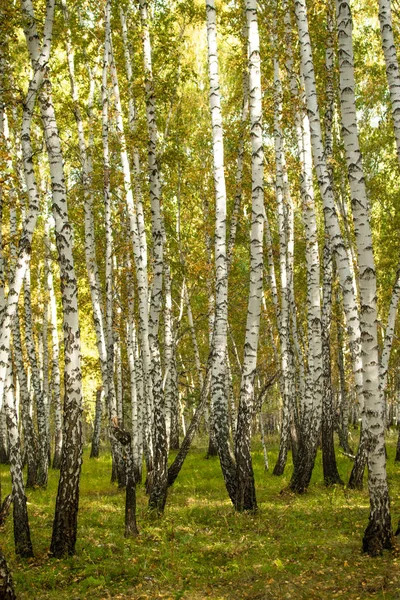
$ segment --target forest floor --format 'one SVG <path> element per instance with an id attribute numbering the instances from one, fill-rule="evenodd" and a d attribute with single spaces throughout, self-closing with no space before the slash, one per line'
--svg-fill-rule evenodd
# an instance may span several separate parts
<path id="1" fill-rule="evenodd" d="M 126 599 L 215 600 L 354 599 L 379 598 L 399 600 L 400 596 L 400 547 L 375 559 L 361 553 L 361 538 L 368 519 L 369 504 L 367 491 L 352 491 L 341 487 L 325 488 L 322 482 L 320 456 L 308 492 L 300 497 L 283 490 L 288 485 L 292 469 L 289 463 L 283 477 L 276 477 L 264 470 L 261 446 L 254 444 L 254 463 L 259 510 L 256 514 L 235 514 L 225 491 L 218 458 L 205 459 L 205 449 L 198 444 L 191 452 L 178 479 L 169 493 L 164 518 L 156 520 L 146 510 L 147 501 L 142 485 L 138 487 L 138 524 L 141 534 L 135 539 L 124 539 L 124 493 L 110 482 L 110 457 L 104 452 L 100 459 L 90 459 L 87 450 L 84 455 L 76 556 L 58 561 L 48 556 L 57 486 L 58 472 L 51 471 L 47 490 L 29 490 L 27 496 L 35 559 L 18 560 L 14 553 L 11 515 L 0 534 L 0 544 L 12 570 L 18 599 L 41 600 Z M 396 529 L 400 511 L 399 465 L 394 465 L 395 435 L 395 431 L 388 438 L 388 458 L 393 525 Z M 346 482 L 353 463 L 338 452 L 339 471 Z M 3 495 L 10 490 L 7 466 L 0 466 Z M 277 439 L 269 439 L 269 460 L 272 467 L 277 454 Z"/>

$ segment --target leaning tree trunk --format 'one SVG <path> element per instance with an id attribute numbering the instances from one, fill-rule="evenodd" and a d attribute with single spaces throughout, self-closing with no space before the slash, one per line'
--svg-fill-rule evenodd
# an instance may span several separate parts
<path id="1" fill-rule="evenodd" d="M 78 294 L 72 249 L 72 230 L 68 220 L 68 213 L 62 151 L 52 99 L 50 82 L 47 78 L 45 87 L 40 96 L 40 108 L 49 163 L 52 189 L 53 215 L 55 223 L 56 239 L 60 268 L 64 339 L 64 440 L 52 538 L 50 549 L 53 556 L 60 557 L 66 554 L 74 554 L 75 550 L 79 496 L 79 486 L 82 458 L 82 424 L 81 419 L 82 407 L 80 341 L 80 335 L 78 311 Z M 24 0 L 23 5 L 29 16 L 29 21 L 25 27 L 25 35 L 32 63 L 35 64 L 40 54 L 39 41 L 34 12 L 31 0 Z"/>
<path id="2" fill-rule="evenodd" d="M 355 85 L 354 74 L 354 59 L 352 41 L 352 20 L 350 7 L 347 0 L 336 0 L 339 44 L 340 92 L 342 122 L 342 134 L 345 147 L 353 212 L 353 218 L 359 265 L 359 284 L 361 309 L 362 355 L 364 382 L 364 417 L 363 422 L 367 439 L 370 506 L 369 522 L 363 537 L 363 550 L 372 555 L 380 554 L 384 548 L 392 548 L 392 537 L 389 494 L 387 480 L 382 396 L 380 392 L 378 344 L 377 329 L 377 301 L 376 276 L 369 216 L 369 208 L 365 184 L 356 117 Z"/>
<path id="3" fill-rule="evenodd" d="M 48 0 L 46 8 L 46 17 L 43 32 L 43 44 L 41 49 L 38 48 L 33 69 L 33 76 L 29 83 L 28 90 L 24 104 L 22 123 L 21 140 L 24 174 L 29 203 L 29 207 L 19 242 L 17 263 L 15 267 L 12 279 L 9 283 L 9 290 L 1 324 L 0 337 L 0 398 L 3 397 L 10 343 L 12 324 L 18 305 L 18 301 L 26 270 L 30 260 L 32 239 L 40 209 L 40 199 L 35 177 L 35 172 L 33 166 L 33 154 L 30 135 L 32 117 L 36 99 L 47 69 L 51 44 L 54 12 L 54 0 Z M 29 32 L 34 26 L 34 17 L 31 3 L 27 0 L 22 3 L 22 10 L 26 23 L 25 31 Z"/>

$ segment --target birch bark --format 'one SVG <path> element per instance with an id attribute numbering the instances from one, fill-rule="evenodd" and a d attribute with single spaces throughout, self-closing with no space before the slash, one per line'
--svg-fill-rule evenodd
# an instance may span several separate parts
<path id="1" fill-rule="evenodd" d="M 246 0 L 246 11 L 249 49 L 249 75 L 251 136 L 252 150 L 252 212 L 250 258 L 250 284 L 242 374 L 235 447 L 236 471 L 236 488 L 235 509 L 240 510 L 255 510 L 257 506 L 250 447 L 251 437 L 251 422 L 253 415 L 254 381 L 257 363 L 258 344 L 263 286 L 263 244 L 264 222 L 264 158 L 262 134 L 262 113 L 260 56 L 257 7 L 257 0 Z"/>
<path id="2" fill-rule="evenodd" d="M 211 379 L 212 410 L 213 414 L 215 435 L 222 471 L 229 496 L 234 504 L 236 500 L 236 469 L 229 443 L 228 399 L 225 387 L 225 358 L 227 350 L 228 292 L 228 281 L 226 237 L 226 223 L 227 209 L 224 164 L 223 132 L 222 121 L 219 76 L 217 39 L 216 12 L 214 0 L 206 0 L 209 84 L 210 84 L 209 98 L 212 128 L 213 152 L 213 170 L 216 207 L 215 222 L 215 315 L 213 345 L 213 359 Z"/>
<path id="3" fill-rule="evenodd" d="M 151 355 L 151 371 L 154 405 L 154 470 L 149 500 L 149 507 L 159 512 L 163 511 L 166 500 L 168 486 L 167 482 L 168 472 L 168 443 L 166 431 L 164 408 L 164 396 L 162 382 L 161 362 L 158 335 L 159 321 L 162 304 L 163 282 L 163 273 L 165 269 L 164 250 L 164 241 L 165 235 L 163 219 L 161 208 L 161 186 L 157 152 L 157 141 L 158 135 L 156 119 L 156 104 L 152 68 L 152 51 L 149 24 L 147 0 L 139 0 L 142 28 L 143 56 L 145 83 L 146 105 L 146 115 L 148 134 L 148 164 L 150 188 L 150 198 L 152 221 L 152 237 L 153 279 L 149 320 L 149 343 Z"/>
<path id="4" fill-rule="evenodd" d="M 349 261 L 339 224 L 328 170 L 326 162 L 322 137 L 313 60 L 308 26 L 307 9 L 305 0 L 295 0 L 295 11 L 300 43 L 301 66 L 304 79 L 307 111 L 310 127 L 312 153 L 322 199 L 327 232 L 330 237 L 343 295 L 343 301 L 347 327 L 353 359 L 352 363 L 357 396 L 362 407 L 363 403 L 363 385 L 360 340 L 361 335 L 356 295 L 353 285 Z"/>
<path id="5" fill-rule="evenodd" d="M 322 453 L 324 480 L 325 485 L 343 484 L 337 469 L 334 445 L 334 435 L 333 392 L 331 372 L 331 338 L 333 269 L 331 243 L 327 234 L 325 234 L 323 253 L 323 282 L 322 305 L 322 347 L 323 369 L 323 380 L 324 388 L 322 418 Z M 326 83 L 325 128 L 325 155 L 331 180 L 331 184 L 333 189 L 333 167 L 332 163 L 333 153 L 333 133 L 332 129 L 335 105 L 334 70 L 334 3 L 330 0 L 327 5 L 327 35 L 325 55 Z"/>
<path id="6" fill-rule="evenodd" d="M 390 97 L 392 108 L 392 114 L 398 161 L 400 162 L 400 75 L 392 24 L 391 0 L 379 0 L 379 18 L 383 52 L 385 60 L 386 72 L 389 87 Z"/>
<path id="7" fill-rule="evenodd" d="M 24 286 L 24 323 L 26 347 L 31 370 L 31 380 L 36 401 L 38 433 L 38 463 L 37 484 L 41 487 L 47 488 L 49 459 L 49 449 L 47 433 L 47 400 L 41 381 L 37 354 L 34 341 L 32 316 L 31 299 L 30 270 L 28 265 L 25 275 Z"/>
<path id="8" fill-rule="evenodd" d="M 26 499 L 24 486 L 19 434 L 18 427 L 18 419 L 15 402 L 13 376 L 10 363 L 7 369 L 6 379 L 6 387 L 4 400 L 6 409 L 10 451 L 10 470 L 12 482 L 14 535 L 15 548 L 16 554 L 24 558 L 33 557 L 33 549 L 31 541 Z"/>
<path id="9" fill-rule="evenodd" d="M 9 291 L 7 297 L 7 303 L 4 310 L 0 334 L 0 403 L 2 403 L 6 373 L 8 363 L 12 322 L 17 309 L 19 297 L 27 267 L 29 263 L 31 251 L 31 243 L 39 212 L 39 195 L 36 183 L 33 165 L 33 153 L 31 143 L 30 133 L 33 111 L 37 96 L 44 79 L 47 69 L 51 46 L 54 11 L 54 0 L 48 0 L 46 7 L 46 15 L 43 33 L 43 42 L 40 48 L 34 22 L 34 17 L 30 2 L 22 2 L 22 9 L 25 31 L 32 31 L 32 43 L 37 44 L 37 51 L 33 67 L 33 74 L 29 83 L 27 95 L 24 104 L 21 137 L 24 173 L 29 201 L 29 209 L 25 220 L 22 234 L 19 242 L 17 262 L 12 279 L 9 283 Z"/>
<path id="10" fill-rule="evenodd" d="M 384 548 L 392 548 L 392 538 L 389 493 L 387 484 L 383 410 L 382 396 L 380 392 L 378 342 L 377 333 L 376 276 L 369 216 L 369 207 L 365 185 L 362 160 L 359 143 L 356 113 L 353 48 L 352 41 L 352 17 L 349 3 L 345 0 L 336 0 L 339 49 L 340 91 L 342 126 L 342 135 L 345 147 L 352 206 L 359 267 L 360 314 L 363 376 L 364 376 L 364 418 L 363 423 L 367 440 L 368 456 L 370 507 L 369 522 L 363 537 L 363 550 L 372 555 L 380 554 Z"/>
<path id="11" fill-rule="evenodd" d="M 40 106 L 50 170 L 56 238 L 62 282 L 61 289 L 63 312 L 64 350 L 65 361 L 64 370 L 64 441 L 51 546 L 50 550 L 55 557 L 74 553 L 75 549 L 79 495 L 79 485 L 82 457 L 82 442 L 81 419 L 82 404 L 80 352 L 80 336 L 77 297 L 77 287 L 72 250 L 72 231 L 69 223 L 61 144 L 52 100 L 50 80 L 46 79 L 46 89 L 42 90 L 40 97 Z M 25 28 L 25 37 L 33 66 L 41 55 L 33 7 L 30 0 L 23 0 L 23 7 L 29 15 L 29 22 Z"/>

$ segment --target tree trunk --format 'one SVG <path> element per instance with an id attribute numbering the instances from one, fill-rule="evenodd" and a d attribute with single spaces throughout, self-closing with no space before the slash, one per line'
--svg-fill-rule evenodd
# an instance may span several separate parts
<path id="1" fill-rule="evenodd" d="M 33 549 L 31 540 L 25 492 L 23 480 L 23 476 L 18 427 L 18 420 L 15 402 L 13 378 L 10 364 L 7 370 L 7 385 L 4 398 L 7 417 L 7 423 L 10 447 L 10 470 L 12 482 L 13 510 L 14 538 L 16 555 L 27 558 L 33 557 Z"/>
<path id="2" fill-rule="evenodd" d="M 246 8 L 249 51 L 249 77 L 252 156 L 252 212 L 250 258 L 250 283 L 242 375 L 235 445 L 236 475 L 235 506 L 236 510 L 255 510 L 257 506 L 251 454 L 251 423 L 253 415 L 254 380 L 257 363 L 258 345 L 263 285 L 263 244 L 264 222 L 264 157 L 262 135 L 262 114 L 260 56 L 257 11 L 257 0 L 246 0 Z"/>
<path id="3" fill-rule="evenodd" d="M 16 596 L 14 591 L 14 587 L 12 577 L 4 555 L 0 549 L 0 597 L 4 600 L 16 600 Z"/>
<path id="4" fill-rule="evenodd" d="M 216 443 L 223 475 L 228 493 L 234 505 L 236 498 L 236 468 L 229 441 L 228 399 L 225 384 L 225 360 L 227 349 L 228 297 L 228 282 L 226 228 L 226 188 L 225 183 L 223 138 L 217 43 L 216 12 L 214 0 L 206 0 L 209 84 L 210 84 L 209 98 L 212 127 L 214 184 L 216 205 L 215 232 L 215 316 L 213 344 L 213 361 L 211 379 L 212 408 Z"/>
<path id="5" fill-rule="evenodd" d="M 161 361 L 158 335 L 159 321 L 162 306 L 163 274 L 165 269 L 164 248 L 165 231 L 161 209 L 161 185 L 158 161 L 156 107 L 152 69 L 152 52 L 148 19 L 148 0 L 139 0 L 143 37 L 143 51 L 146 103 L 146 115 L 148 134 L 148 162 L 152 224 L 152 234 L 153 280 L 149 319 L 149 344 L 151 356 L 151 374 L 154 404 L 154 461 L 152 483 L 149 499 L 149 508 L 159 513 L 163 512 L 166 501 L 168 486 L 168 445 L 164 409 L 164 394 L 162 384 Z"/>
<path id="6" fill-rule="evenodd" d="M 330 332 L 331 326 L 332 304 L 332 258 L 330 242 L 328 236 L 326 236 L 324 248 L 323 260 L 324 266 L 323 291 L 322 320 L 322 342 L 323 364 L 323 374 L 324 388 L 322 418 L 322 452 L 324 483 L 327 487 L 336 484 L 344 485 L 337 468 L 334 444 L 334 434 L 333 393 L 331 377 Z"/>
<path id="7" fill-rule="evenodd" d="M 368 479 L 370 499 L 370 511 L 369 522 L 363 537 L 363 550 L 374 556 L 381 553 L 383 549 L 392 547 L 392 537 L 389 494 L 387 482 L 382 394 L 380 392 L 380 382 L 377 327 L 377 298 L 375 266 L 369 216 L 369 209 L 357 128 L 354 71 L 354 62 L 352 40 L 352 20 L 350 8 L 347 0 L 336 0 L 338 29 L 339 51 L 340 91 L 342 122 L 342 134 L 345 148 L 353 213 L 354 230 L 357 244 L 361 313 L 360 313 L 363 377 L 364 375 L 364 416 L 363 421 L 367 441 Z"/>
<path id="8" fill-rule="evenodd" d="M 38 430 L 38 461 L 37 484 L 40 487 L 46 488 L 48 479 L 49 455 L 48 426 L 47 428 L 47 399 L 41 381 L 38 362 L 33 334 L 32 311 L 31 302 L 30 271 L 29 266 L 26 271 L 24 286 L 24 324 L 26 345 L 31 371 L 32 381 L 36 403 L 37 420 Z"/>
<path id="9" fill-rule="evenodd" d="M 93 433 L 91 449 L 90 458 L 99 458 L 100 440 L 101 428 L 102 414 L 103 388 L 98 388 L 96 392 L 96 400 L 95 413 Z"/>
<path id="10" fill-rule="evenodd" d="M 19 315 L 17 310 L 14 321 L 13 328 L 13 341 L 16 370 L 20 387 L 21 399 L 21 406 L 22 422 L 24 434 L 24 442 L 27 460 L 27 473 L 26 488 L 34 488 L 37 484 L 38 454 L 38 442 L 31 414 L 31 399 L 28 385 L 28 381 L 23 358 Z"/>
<path id="11" fill-rule="evenodd" d="M 341 232 L 333 196 L 329 173 L 326 162 L 321 130 L 321 124 L 317 96 L 315 76 L 308 25 L 307 10 L 305 0 L 297 0 L 295 4 L 296 18 L 300 42 L 301 66 L 304 79 L 307 110 L 310 128 L 313 159 L 317 174 L 320 191 L 322 199 L 327 232 L 330 237 L 343 295 L 343 301 L 352 356 L 352 362 L 356 391 L 360 405 L 363 406 L 363 386 L 361 350 L 361 336 L 358 311 L 350 264 Z"/>
<path id="12" fill-rule="evenodd" d="M 400 161 L 400 76 L 392 23 L 391 4 L 391 0 L 379 0 L 379 17 L 382 45 L 385 60 L 386 72 L 389 87 L 390 97 L 392 108 L 392 114 L 398 161 Z"/>
<path id="13" fill-rule="evenodd" d="M 125 459 L 126 463 L 125 467 L 126 475 L 126 492 L 125 515 L 125 537 L 130 537 L 138 535 L 139 532 L 137 527 L 136 518 L 136 483 L 134 471 L 134 466 L 132 453 L 131 436 L 129 432 L 125 431 L 116 425 L 114 431 L 115 436 L 118 441 L 125 450 Z"/>

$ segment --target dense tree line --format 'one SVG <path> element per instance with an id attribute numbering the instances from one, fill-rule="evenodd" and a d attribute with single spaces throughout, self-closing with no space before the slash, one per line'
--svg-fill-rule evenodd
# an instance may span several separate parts
<path id="1" fill-rule="evenodd" d="M 385 431 L 398 417 L 399 380 L 396 315 L 400 291 L 399 242 L 400 78 L 396 51 L 399 16 L 387 0 L 374 7 L 361 0 L 245 2 L 106 0 L 95 6 L 70 0 L 24 1 L 1 6 L 0 67 L 0 399 L 0 455 L 10 464 L 13 492 L 15 547 L 20 556 L 32 556 L 25 488 L 46 485 L 49 467 L 61 470 L 50 551 L 55 558 L 75 553 L 83 434 L 92 433 L 92 458 L 97 458 L 104 423 L 113 458 L 112 480 L 126 490 L 125 536 L 137 535 L 135 486 L 145 480 L 150 509 L 161 514 L 198 428 L 209 435 L 209 454 L 218 454 L 228 494 L 236 511 L 257 510 L 257 501 L 251 454 L 252 435 L 260 432 L 267 467 L 266 425 L 280 432 L 280 451 L 272 473 L 282 475 L 291 450 L 294 467 L 289 488 L 299 494 L 308 489 L 318 448 L 322 448 L 325 485 L 343 484 L 335 464 L 334 432 L 354 463 L 348 487 L 361 487 L 367 465 L 371 515 L 363 537 L 363 550 L 373 555 L 392 547 L 392 530 L 386 472 Z M 358 451 L 349 439 L 349 424 L 360 424 Z M 178 451 L 169 465 L 169 449 Z"/>

